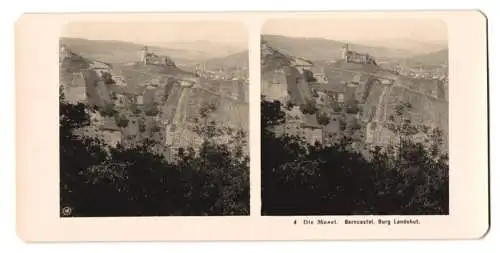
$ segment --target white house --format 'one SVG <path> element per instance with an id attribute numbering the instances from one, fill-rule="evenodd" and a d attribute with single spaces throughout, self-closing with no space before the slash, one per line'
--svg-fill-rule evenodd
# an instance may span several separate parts
<path id="1" fill-rule="evenodd" d="M 139 105 L 143 105 L 144 101 L 143 99 L 143 95 L 137 95 L 136 98 L 136 103 Z"/>

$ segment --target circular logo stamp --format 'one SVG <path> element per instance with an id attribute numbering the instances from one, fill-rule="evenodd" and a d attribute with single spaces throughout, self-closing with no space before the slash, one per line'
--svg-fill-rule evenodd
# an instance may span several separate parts
<path id="1" fill-rule="evenodd" d="M 72 212 L 72 211 L 71 207 L 66 207 L 68 206 L 64 207 L 63 206 L 62 213 L 64 216 L 70 216 Z"/>

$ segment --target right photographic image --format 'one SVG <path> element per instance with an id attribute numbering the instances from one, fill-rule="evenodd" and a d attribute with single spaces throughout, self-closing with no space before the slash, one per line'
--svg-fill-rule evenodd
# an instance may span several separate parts
<path id="1" fill-rule="evenodd" d="M 438 19 L 344 19 L 314 19 L 285 18 L 268 20 L 261 29 L 261 214 L 265 216 L 318 215 L 449 215 L 449 177 L 448 144 L 449 125 L 448 37 L 446 23 Z"/>

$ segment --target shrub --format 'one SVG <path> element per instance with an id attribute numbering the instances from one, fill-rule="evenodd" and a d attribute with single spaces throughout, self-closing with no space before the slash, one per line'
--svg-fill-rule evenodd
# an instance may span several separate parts
<path id="1" fill-rule="evenodd" d="M 129 121 L 126 117 L 125 115 L 120 115 L 117 119 L 117 126 L 122 128 L 126 128 L 128 125 Z"/>
<path id="2" fill-rule="evenodd" d="M 304 114 L 315 114 L 317 111 L 316 105 L 315 105 L 314 101 L 310 100 L 307 100 L 305 104 L 301 104 L 300 107 L 301 112 Z"/>
<path id="3" fill-rule="evenodd" d="M 114 105 L 110 103 L 106 103 L 102 108 L 99 108 L 99 110 L 100 114 L 106 117 L 112 117 L 116 115 L 117 113 L 118 112 L 114 109 Z"/>
<path id="4" fill-rule="evenodd" d="M 318 123 L 318 124 L 323 125 L 324 125 L 324 126 L 329 124 L 331 118 L 330 118 L 328 114 L 324 113 L 317 113 L 316 115 Z"/>

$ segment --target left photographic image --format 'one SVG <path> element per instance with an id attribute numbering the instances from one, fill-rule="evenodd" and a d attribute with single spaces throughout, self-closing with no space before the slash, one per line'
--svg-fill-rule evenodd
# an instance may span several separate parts
<path id="1" fill-rule="evenodd" d="M 249 154 L 248 53 L 247 31 L 243 23 L 228 21 L 201 21 L 190 21 L 143 23 L 109 23 L 91 22 L 67 24 L 61 32 L 59 47 L 59 77 L 60 199 L 60 217 L 184 216 L 222 216 L 250 214 Z"/>

